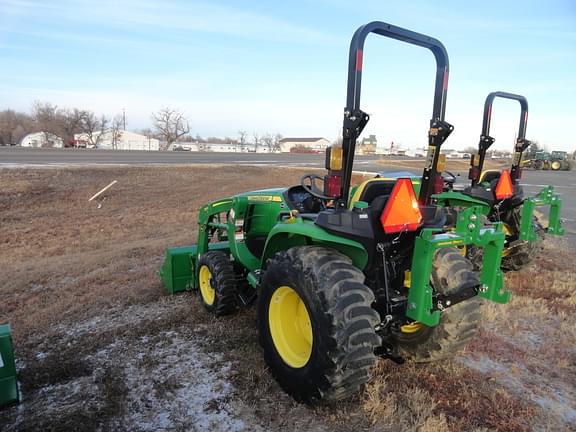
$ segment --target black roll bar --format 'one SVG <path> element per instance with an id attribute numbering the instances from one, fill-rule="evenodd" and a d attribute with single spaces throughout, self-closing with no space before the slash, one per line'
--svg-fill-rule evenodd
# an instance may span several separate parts
<path id="1" fill-rule="evenodd" d="M 349 55 L 347 94 L 346 107 L 344 111 L 343 140 L 342 146 L 344 162 L 343 175 L 338 206 L 347 207 L 356 141 L 370 117 L 360 109 L 361 83 L 364 42 L 367 36 L 372 33 L 430 49 L 436 60 L 436 73 L 434 98 L 432 116 L 429 133 L 429 147 L 427 161 L 424 170 L 419 199 L 421 204 L 428 204 L 432 191 L 433 182 L 435 178 L 440 146 L 452 131 L 453 127 L 444 121 L 449 69 L 449 62 L 448 55 L 444 46 L 441 42 L 434 38 L 383 22 L 375 21 L 362 26 L 355 32 L 351 41 Z"/>
<path id="2" fill-rule="evenodd" d="M 527 99 L 523 96 L 505 92 L 497 91 L 489 94 L 485 101 L 484 108 L 482 129 L 479 143 L 478 152 L 479 160 L 477 165 L 474 165 L 474 157 L 471 161 L 471 171 L 470 175 L 472 182 L 472 186 L 478 184 L 479 178 L 482 171 L 485 159 L 486 153 L 495 140 L 490 134 L 490 127 L 493 101 L 496 97 L 519 101 L 521 108 L 519 127 L 514 151 L 514 155 L 511 170 L 511 180 L 515 183 L 519 176 L 520 166 L 523 151 L 531 144 L 525 137 L 527 124 L 528 112 L 528 104 Z M 473 166 L 477 166 L 476 170 L 472 171 Z"/>

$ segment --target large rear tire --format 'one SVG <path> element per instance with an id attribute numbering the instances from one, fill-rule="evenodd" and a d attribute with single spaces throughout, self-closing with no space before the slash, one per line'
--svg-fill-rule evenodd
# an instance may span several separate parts
<path id="1" fill-rule="evenodd" d="M 434 327 L 428 327 L 418 323 L 406 326 L 393 335 L 402 355 L 406 358 L 416 362 L 430 362 L 452 357 L 465 346 L 476 333 L 481 317 L 481 301 L 477 296 L 449 308 L 442 312 L 440 323 Z M 432 288 L 436 293 L 450 294 L 462 284 L 471 282 L 480 283 L 471 263 L 455 248 L 442 248 L 437 251 L 434 257 L 431 279 Z"/>
<path id="2" fill-rule="evenodd" d="M 218 316 L 228 315 L 236 311 L 238 307 L 238 293 L 235 274 L 232 263 L 228 255 L 220 251 L 210 251 L 202 255 L 198 263 L 198 277 L 199 295 L 203 305 L 210 312 Z"/>
<path id="3" fill-rule="evenodd" d="M 382 343 L 374 328 L 381 321 L 378 313 L 370 307 L 375 298 L 372 292 L 364 283 L 364 274 L 352 265 L 349 258 L 329 248 L 306 246 L 293 248 L 277 253 L 269 263 L 263 277 L 258 300 L 259 335 L 266 363 L 281 387 L 298 401 L 310 403 L 321 400 L 340 400 L 353 394 L 370 379 L 372 367 L 377 359 L 373 351 Z"/>
<path id="4" fill-rule="evenodd" d="M 502 258 L 501 265 L 501 269 L 505 271 L 518 271 L 531 264 L 542 249 L 542 242 L 544 238 L 545 232 L 543 227 L 536 216 L 533 216 L 533 223 L 534 229 L 537 235 L 537 239 L 532 242 L 517 240 L 510 243 L 505 250 L 506 254 Z"/>

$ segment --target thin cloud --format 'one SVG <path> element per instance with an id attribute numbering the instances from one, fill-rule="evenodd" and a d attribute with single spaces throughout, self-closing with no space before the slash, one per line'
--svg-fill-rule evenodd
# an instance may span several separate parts
<path id="1" fill-rule="evenodd" d="M 315 29 L 292 24 L 284 20 L 243 10 L 236 7 L 228 7 L 206 3 L 186 2 L 187 3 L 131 1 L 118 2 L 114 1 L 102 1 L 97 4 L 82 2 L 44 4 L 39 2 L 16 0 L 8 0 L 2 10 L 3 14 L 25 16 L 28 21 L 35 18 L 65 20 L 77 26 L 83 24 L 93 27 L 97 25 L 115 28 L 121 32 L 130 29 L 140 31 L 156 31 L 160 34 L 166 29 L 217 34 L 280 42 L 329 44 L 340 43 L 339 39 Z M 75 34 L 81 34 L 78 29 Z"/>

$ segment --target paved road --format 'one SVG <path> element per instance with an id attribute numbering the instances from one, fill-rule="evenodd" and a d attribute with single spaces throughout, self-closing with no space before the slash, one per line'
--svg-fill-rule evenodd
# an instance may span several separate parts
<path id="1" fill-rule="evenodd" d="M 166 152 L 126 151 L 74 149 L 38 149 L 14 147 L 0 147 L 0 167 L 83 166 L 106 165 L 145 165 L 168 164 L 225 164 L 230 163 L 250 165 L 262 165 L 316 167 L 320 168 L 324 166 L 324 154 L 278 154 Z M 565 220 L 566 238 L 576 247 L 576 171 L 562 172 L 525 170 L 522 181 L 526 194 L 531 195 L 536 193 L 543 187 L 550 184 L 555 186 L 563 201 L 562 216 Z M 377 163 L 379 156 L 358 156 L 355 160 L 355 169 L 363 171 L 376 172 L 383 170 Z M 460 182 L 466 182 L 466 173 L 461 173 Z"/>
<path id="2" fill-rule="evenodd" d="M 300 166 L 323 167 L 325 159 L 324 154 L 282 154 L 197 152 L 175 151 L 160 152 L 78 149 L 43 149 L 12 147 L 0 147 L 0 167 L 26 166 L 56 166 L 60 165 L 73 166 L 108 165 L 170 164 L 204 164 L 233 163 L 251 165 Z M 355 159 L 355 166 L 359 169 L 377 171 L 380 167 L 375 163 L 380 156 L 360 156 Z"/>

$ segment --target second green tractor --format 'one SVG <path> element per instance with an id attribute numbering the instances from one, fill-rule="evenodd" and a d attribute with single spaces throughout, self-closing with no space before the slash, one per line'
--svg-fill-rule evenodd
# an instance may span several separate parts
<path id="1" fill-rule="evenodd" d="M 460 208 L 476 207 L 482 210 L 482 217 L 493 222 L 501 222 L 506 236 L 501 268 L 506 271 L 518 271 L 532 263 L 539 250 L 545 232 L 552 235 L 561 235 L 565 232 L 561 225 L 560 213 L 562 201 L 552 186 L 547 186 L 534 196 L 526 196 L 521 185 L 523 152 L 532 144 L 525 138 L 528 118 L 528 102 L 524 96 L 498 91 L 489 94 L 485 100 L 482 127 L 477 153 L 472 155 L 468 178 L 471 184 L 457 190 L 454 183 L 456 177 L 450 172 L 443 182 L 443 192 L 433 195 L 437 203 L 455 211 Z M 521 108 L 519 124 L 512 162 L 509 170 L 484 170 L 484 164 L 487 152 L 495 141 L 490 132 L 493 102 L 498 98 L 517 101 Z M 473 246 L 466 250 L 466 254 L 474 263 L 476 268 L 480 268 L 482 250 Z M 537 208 L 548 209 L 548 222 L 544 221 L 543 213 L 539 212 L 537 218 Z"/>

